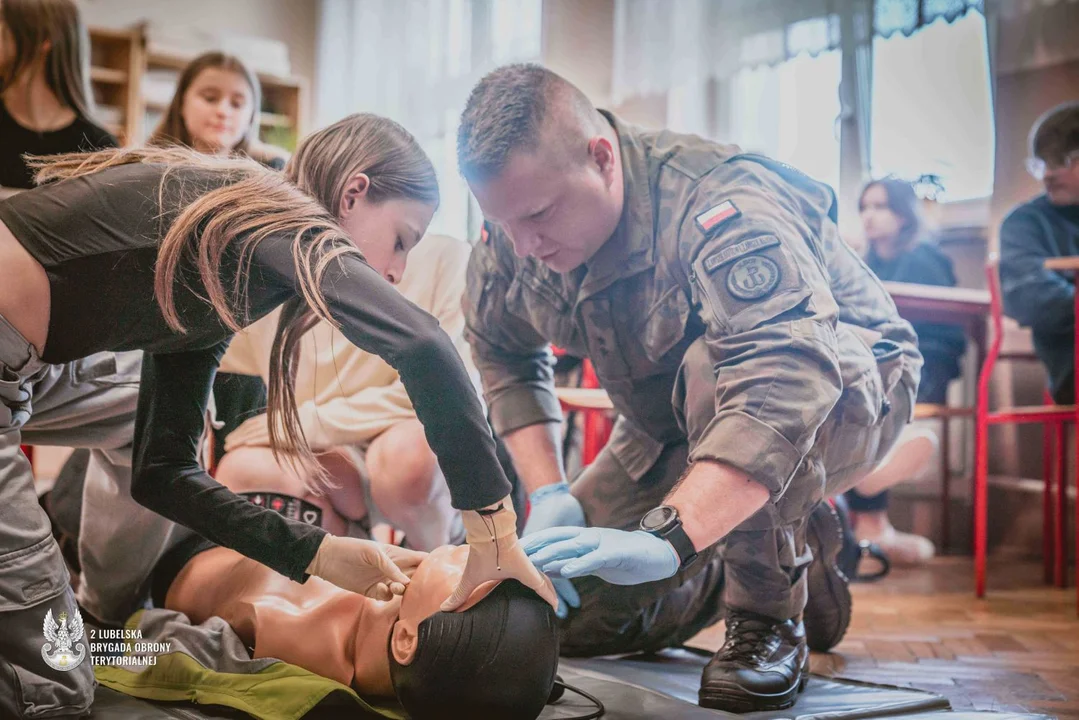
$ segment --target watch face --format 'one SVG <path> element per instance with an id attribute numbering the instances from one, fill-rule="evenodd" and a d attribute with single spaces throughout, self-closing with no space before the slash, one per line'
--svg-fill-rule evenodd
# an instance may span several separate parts
<path id="1" fill-rule="evenodd" d="M 667 523 L 673 519 L 675 513 L 674 509 L 668 506 L 660 506 L 648 512 L 643 518 L 641 522 L 642 528 L 646 530 L 657 530 L 663 528 Z"/>

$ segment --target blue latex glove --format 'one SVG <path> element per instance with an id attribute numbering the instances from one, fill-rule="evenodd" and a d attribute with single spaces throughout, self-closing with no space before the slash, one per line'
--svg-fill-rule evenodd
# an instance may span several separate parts
<path id="1" fill-rule="evenodd" d="M 631 532 L 606 528 L 587 528 L 562 527 L 541 531 L 522 540 L 521 545 L 535 567 L 549 576 L 570 578 L 593 575 L 613 584 L 632 585 L 669 578 L 677 572 L 681 563 L 678 554 L 670 543 L 643 531 Z"/>
<path id="2" fill-rule="evenodd" d="M 585 518 L 583 509 L 577 499 L 573 497 L 568 484 L 563 482 L 544 486 L 529 494 L 530 512 L 521 537 L 557 526 L 585 526 Z M 559 599 L 556 617 L 565 618 L 568 614 L 568 607 L 580 608 L 579 595 L 569 580 L 561 578 L 551 578 Z"/>

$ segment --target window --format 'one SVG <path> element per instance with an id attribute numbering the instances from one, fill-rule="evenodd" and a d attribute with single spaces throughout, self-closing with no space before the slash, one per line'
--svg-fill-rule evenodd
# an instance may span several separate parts
<path id="1" fill-rule="evenodd" d="M 834 187 L 839 187 L 840 147 L 837 121 L 840 111 L 838 90 L 841 76 L 841 52 L 833 49 L 815 56 L 801 55 L 773 66 L 760 66 L 741 70 L 732 79 L 730 137 L 722 139 L 740 145 L 744 150 L 762 153 L 792 165 L 809 175 Z"/>
<path id="2" fill-rule="evenodd" d="M 464 240 L 471 240 L 478 236 L 478 229 L 469 227 L 469 206 L 472 201 L 468 186 L 458 172 L 456 152 L 456 137 L 461 108 L 454 108 L 446 111 L 443 125 L 445 132 L 422 142 L 423 148 L 431 159 L 435 169 L 440 191 L 440 204 L 427 231 L 437 234 L 444 234 Z"/>
<path id="3" fill-rule="evenodd" d="M 542 0 L 426 0 L 422 3 L 391 0 L 322 0 L 319 29 L 317 100 L 319 125 L 325 125 L 360 109 L 396 119 L 416 137 L 433 162 L 440 186 L 441 204 L 428 230 L 464 239 L 478 237 L 478 213 L 470 211 L 471 195 L 456 166 L 456 134 L 460 116 L 470 91 L 482 75 L 498 65 L 513 62 L 538 61 L 541 54 Z"/>
<path id="4" fill-rule="evenodd" d="M 541 53 L 542 0 L 518 0 L 514 2 L 496 2 L 491 5 L 492 60 L 495 66 L 514 62 L 533 61 L 539 58 Z"/>
<path id="5" fill-rule="evenodd" d="M 871 111 L 871 167 L 874 178 L 891 174 L 912 181 L 923 175 L 937 175 L 943 188 L 940 201 L 949 202 L 985 197 L 992 193 L 994 162 L 994 133 L 984 15 L 970 12 L 950 24 L 942 18 L 907 37 L 897 32 L 890 37 L 875 37 L 873 47 L 873 91 Z"/>

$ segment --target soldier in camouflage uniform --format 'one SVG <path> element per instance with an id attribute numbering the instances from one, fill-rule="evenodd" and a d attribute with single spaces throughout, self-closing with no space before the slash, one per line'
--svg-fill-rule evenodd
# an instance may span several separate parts
<path id="1" fill-rule="evenodd" d="M 578 599 L 565 579 L 591 575 L 626 588 L 614 605 L 647 605 L 655 595 L 684 584 L 722 557 L 727 641 L 703 673 L 701 705 L 734 711 L 780 708 L 793 704 L 807 666 L 806 628 L 826 647 L 839 640 L 849 617 L 849 596 L 834 568 L 835 525 L 817 546 L 829 555 L 816 564 L 807 537 L 823 499 L 850 487 L 881 459 L 911 417 L 921 361 L 914 334 L 874 275 L 838 237 L 833 191 L 780 163 L 690 135 L 643 131 L 595 109 L 575 86 L 537 65 L 503 67 L 482 79 L 469 98 L 458 136 L 459 164 L 489 222 L 471 258 L 465 303 L 467 331 L 495 430 L 504 438 L 533 503 L 522 543 L 537 567 L 552 576 L 565 600 Z M 553 390 L 550 342 L 592 362 L 619 415 L 608 445 L 570 488 L 565 483 L 557 442 L 561 411 Z M 598 608 L 583 608 L 563 623 L 618 622 Z"/>

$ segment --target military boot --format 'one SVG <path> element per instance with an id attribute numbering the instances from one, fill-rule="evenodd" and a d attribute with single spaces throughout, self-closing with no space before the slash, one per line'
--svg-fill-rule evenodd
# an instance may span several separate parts
<path id="1" fill-rule="evenodd" d="M 850 623 L 852 604 L 848 578 L 838 566 L 837 559 L 846 542 L 855 543 L 853 533 L 845 534 L 841 520 L 835 509 L 828 502 L 822 502 L 813 511 L 807 521 L 807 542 L 812 551 L 814 558 L 807 570 L 807 602 L 803 615 L 803 619 L 808 647 L 813 651 L 827 652 L 841 641 Z"/>
<path id="2" fill-rule="evenodd" d="M 749 612 L 731 609 L 726 616 L 726 641 L 704 669 L 699 694 L 699 704 L 703 707 L 735 713 L 785 709 L 793 706 L 798 692 L 804 689 L 808 673 L 809 652 L 802 623 L 794 620 L 783 621 Z"/>

